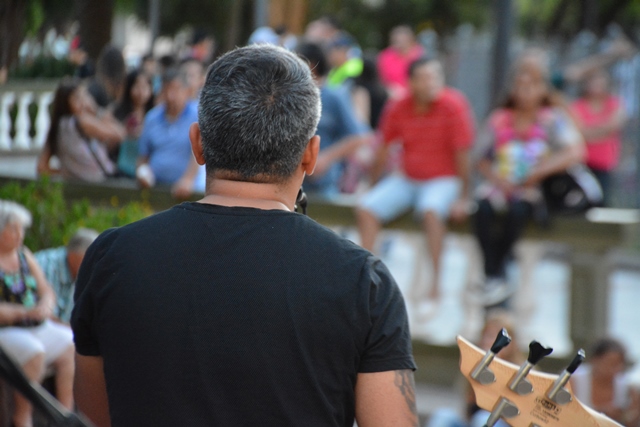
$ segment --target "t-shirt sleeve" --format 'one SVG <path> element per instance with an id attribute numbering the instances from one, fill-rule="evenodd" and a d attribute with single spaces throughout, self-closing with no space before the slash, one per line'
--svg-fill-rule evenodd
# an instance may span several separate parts
<path id="1" fill-rule="evenodd" d="M 359 373 L 367 373 L 406 369 L 416 370 L 416 366 L 412 354 L 412 347 L 407 313 L 403 297 L 395 281 L 386 267 L 380 260 L 370 256 L 363 271 L 363 280 L 369 281 L 369 327 L 359 368 Z"/>
<path id="2" fill-rule="evenodd" d="M 456 100 L 454 112 L 451 117 L 451 130 L 453 137 L 452 143 L 456 149 L 463 149 L 468 148 L 472 145 L 474 137 L 474 119 L 472 110 L 465 98 L 461 94 L 458 100 Z"/>
<path id="3" fill-rule="evenodd" d="M 97 325 L 98 307 L 96 303 L 96 291 L 103 285 L 102 280 L 108 276 L 107 272 L 103 271 L 101 266 L 106 264 L 101 262 L 108 248 L 111 238 L 115 234 L 113 229 L 101 234 L 87 250 L 77 277 L 74 298 L 74 307 L 72 312 L 70 324 L 73 331 L 76 350 L 78 354 L 89 356 L 97 356 L 101 355 L 97 332 Z"/>

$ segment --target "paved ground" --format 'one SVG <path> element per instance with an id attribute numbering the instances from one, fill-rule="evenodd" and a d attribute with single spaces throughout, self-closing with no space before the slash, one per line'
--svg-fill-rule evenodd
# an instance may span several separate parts
<path id="1" fill-rule="evenodd" d="M 381 256 L 398 282 L 406 298 L 414 338 L 434 345 L 454 345 L 456 335 L 462 335 L 472 340 L 476 339 L 482 325 L 482 309 L 467 297 L 466 287 L 478 279 L 479 263 L 477 245 L 470 236 L 451 235 L 447 237 L 443 259 L 442 286 L 442 302 L 434 316 L 426 319 L 416 315 L 419 299 L 415 297 L 417 287 L 422 287 L 423 293 L 430 276 L 430 267 L 421 236 L 416 233 L 395 230 L 383 232 L 380 239 Z M 524 346 L 523 351 L 531 340 L 536 339 L 554 348 L 554 354 L 558 356 L 569 356 L 574 350 L 569 333 L 570 268 L 562 261 L 545 256 L 554 249 L 552 245 L 538 242 L 523 241 L 516 250 L 522 262 L 520 267 L 514 267 L 510 274 L 519 282 L 519 290 L 514 298 L 513 309 L 520 344 Z M 610 295 L 610 305 L 609 334 L 620 339 L 628 346 L 631 358 L 640 362 L 640 329 L 635 326 L 640 324 L 640 311 L 636 308 L 640 297 L 640 272 L 620 270 L 615 272 L 609 277 Z M 339 233 L 357 242 L 358 236 L 353 228 L 337 228 Z M 640 385 L 640 365 L 632 373 L 633 381 Z"/>

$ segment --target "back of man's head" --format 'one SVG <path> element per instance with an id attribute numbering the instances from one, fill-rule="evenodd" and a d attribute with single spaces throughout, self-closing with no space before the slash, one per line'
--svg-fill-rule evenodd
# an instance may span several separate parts
<path id="1" fill-rule="evenodd" d="M 98 236 L 100 234 L 98 232 L 92 229 L 84 228 L 79 228 L 73 235 L 70 239 L 67 245 L 67 252 L 72 253 L 80 253 L 84 254 L 88 248 Z"/>
<path id="2" fill-rule="evenodd" d="M 267 45 L 252 45 L 231 51 L 220 58 L 210 67 L 200 96 L 199 119 L 204 157 L 208 175 L 219 174 L 228 179 L 251 182 L 270 183 L 285 182 L 294 172 L 310 139 L 314 136 L 320 115 L 320 103 L 319 92 L 312 78 L 308 65 L 295 55 L 279 47 Z"/>

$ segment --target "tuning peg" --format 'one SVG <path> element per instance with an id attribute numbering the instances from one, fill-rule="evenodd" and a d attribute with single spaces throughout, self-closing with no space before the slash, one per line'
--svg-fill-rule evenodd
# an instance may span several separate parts
<path id="1" fill-rule="evenodd" d="M 512 378 L 509 384 L 509 389 L 521 395 L 525 395 L 529 394 L 533 391 L 533 387 L 530 381 L 527 380 L 526 377 L 534 366 L 542 359 L 550 354 L 554 350 L 551 348 L 545 347 L 536 341 L 532 341 L 529 346 L 529 355 L 526 362 L 521 366 L 519 370 Z"/>
<path id="2" fill-rule="evenodd" d="M 507 399 L 503 397 L 496 403 L 487 421 L 483 427 L 492 427 L 502 418 L 509 419 L 518 416 L 520 412 L 516 405 Z"/>
<path id="3" fill-rule="evenodd" d="M 471 372 L 470 377 L 475 380 L 484 385 L 490 384 L 495 381 L 495 375 L 488 367 L 495 357 L 497 353 L 510 344 L 511 338 L 504 327 L 502 328 L 493 344 L 482 359 Z"/>
<path id="4" fill-rule="evenodd" d="M 564 387 L 568 382 L 571 376 L 582 363 L 585 358 L 585 351 L 581 348 L 569 365 L 558 377 L 547 393 L 547 397 L 551 400 L 561 405 L 569 403 L 572 399 L 571 395 Z"/>

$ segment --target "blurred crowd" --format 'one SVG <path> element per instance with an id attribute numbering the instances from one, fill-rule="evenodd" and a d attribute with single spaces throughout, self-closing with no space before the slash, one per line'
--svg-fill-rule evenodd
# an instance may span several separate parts
<path id="1" fill-rule="evenodd" d="M 484 279 L 471 291 L 482 306 L 509 308 L 509 299 L 517 285 L 507 274 L 514 247 L 531 218 L 544 221 L 550 210 L 579 212 L 589 207 L 607 205 L 611 191 L 611 175 L 620 158 L 622 132 L 627 118 L 623 102 L 614 94 L 608 67 L 619 59 L 635 54 L 635 48 L 622 38 L 605 51 L 559 70 L 551 70 L 547 52 L 537 48 L 526 49 L 513 62 L 502 100 L 482 123 L 475 116 L 464 93 L 447 85 L 445 70 L 436 53 L 419 44 L 411 27 L 401 25 L 391 30 L 388 48 L 376 54 L 369 53 L 330 16 L 310 22 L 303 37 L 292 36 L 285 28 L 258 28 L 249 43 L 271 43 L 296 52 L 310 65 L 321 95 L 322 111 L 317 133 L 321 138 L 320 154 L 314 175 L 306 177 L 304 190 L 330 200 L 353 194 L 361 246 L 376 253 L 377 236 L 384 224 L 411 210 L 424 227 L 433 274 L 424 290 L 422 311 L 429 312 L 440 299 L 440 264 L 448 221 L 471 221 L 484 259 Z M 198 120 L 198 96 L 206 78 L 207 67 L 216 56 L 215 42 L 207 33 L 195 32 L 189 51 L 177 56 L 144 57 L 139 67 L 127 69 L 121 50 L 107 45 L 94 66 L 77 42 L 68 54 L 77 67 L 75 76 L 62 79 L 55 93 L 49 133 L 38 161 L 38 174 L 96 183 L 129 178 L 142 188 L 159 187 L 169 189 L 178 200 L 205 191 L 206 177 L 203 166 L 197 164 L 190 149 L 191 124 Z M 2 298 L 0 319 L 12 328 L 0 328 L 0 344 L 9 349 L 32 379 L 42 379 L 46 366 L 54 366 L 59 379 L 56 391 L 64 406 L 71 407 L 71 336 L 67 326 L 78 253 L 82 255 L 96 234 L 84 229 L 65 247 L 34 255 L 21 246 L 23 230 L 30 225 L 30 213 L 10 202 L 0 202 L 0 279 Z M 621 344 L 604 340 L 593 354 L 592 365 L 585 378 L 576 379 L 576 391 L 594 406 L 629 426 L 638 425 L 638 399 L 622 378 L 627 360 Z M 468 426 L 478 408 L 471 407 L 466 420 L 443 413 L 433 417 L 431 426 Z M 16 396 L 15 425 L 29 425 L 29 403 Z M 571 100 L 560 91 L 570 85 L 579 86 L 579 97 Z"/>

